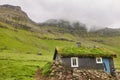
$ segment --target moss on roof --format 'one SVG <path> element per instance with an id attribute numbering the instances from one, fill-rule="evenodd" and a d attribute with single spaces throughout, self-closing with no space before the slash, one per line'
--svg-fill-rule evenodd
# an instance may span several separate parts
<path id="1" fill-rule="evenodd" d="M 72 57 L 70 56 L 76 57 L 78 56 L 81 57 L 79 56 L 84 57 L 116 57 L 116 54 L 115 53 L 104 48 L 94 48 L 80 47 L 57 47 L 56 49 L 58 53 L 61 57 Z"/>

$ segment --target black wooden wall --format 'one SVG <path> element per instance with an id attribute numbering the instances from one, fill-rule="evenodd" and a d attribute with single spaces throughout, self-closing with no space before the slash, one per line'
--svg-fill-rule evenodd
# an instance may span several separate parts
<path id="1" fill-rule="evenodd" d="M 103 69 L 104 71 L 104 67 L 102 63 L 96 63 L 96 58 L 92 58 L 80 57 L 78 60 L 79 64 L 78 62 L 79 67 L 77 68 L 84 69 Z M 63 64 L 69 67 L 71 67 L 71 58 L 69 57 L 65 58 L 62 58 L 62 60 Z"/>

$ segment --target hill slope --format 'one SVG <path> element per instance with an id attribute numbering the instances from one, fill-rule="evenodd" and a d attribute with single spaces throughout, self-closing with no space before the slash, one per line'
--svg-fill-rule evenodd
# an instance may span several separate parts
<path id="1" fill-rule="evenodd" d="M 0 70 L 2 70 L 0 73 L 0 80 L 25 80 L 33 80 L 35 72 L 36 72 L 38 68 L 42 67 L 46 62 L 52 61 L 53 56 L 55 47 L 58 46 L 76 46 L 76 42 L 78 41 L 82 42 L 82 45 L 85 46 L 92 47 L 94 46 L 105 47 L 117 53 L 118 57 L 118 58 L 115 59 L 115 64 L 116 68 L 120 68 L 120 64 L 119 66 L 120 60 L 120 49 L 119 51 L 120 45 L 120 36 L 118 35 L 115 37 L 104 36 L 100 37 L 99 35 L 95 35 L 93 36 L 93 32 L 88 34 L 86 31 L 82 32 L 81 31 L 80 29 L 81 27 L 77 30 L 73 28 L 65 27 L 57 27 L 53 25 L 44 25 L 38 24 L 29 19 L 29 18 L 26 13 L 22 11 L 20 7 L 16 6 L 7 5 L 3 5 L 1 6 L 0 7 L 0 67 L 1 65 Z M 92 33 L 92 37 L 88 35 Z M 73 29 L 71 30 L 69 32 L 69 29 Z"/>
<path id="2" fill-rule="evenodd" d="M 70 45 L 68 46 L 74 45 L 74 42 L 61 41 L 51 40 L 43 39 L 45 40 L 38 38 L 40 37 L 36 37 L 37 33 L 27 31 L 23 30 L 17 30 L 17 33 L 16 31 L 4 28 L 0 28 L 0 67 L 1 65 L 0 69 L 2 69 L 2 71 L 0 73 L 0 80 L 7 80 L 5 79 L 14 80 L 14 79 L 21 80 L 31 80 L 34 76 L 35 73 L 38 68 L 43 66 L 46 62 L 52 61 L 52 59 L 54 51 L 55 46 L 63 46 Z"/>

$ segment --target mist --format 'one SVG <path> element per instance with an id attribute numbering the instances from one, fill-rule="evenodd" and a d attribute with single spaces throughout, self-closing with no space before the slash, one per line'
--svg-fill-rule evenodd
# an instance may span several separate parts
<path id="1" fill-rule="evenodd" d="M 93 26 L 96 28 L 110 27 L 113 28 L 120 28 L 120 8 L 119 10 L 120 4 L 120 0 L 33 0 L 35 1 L 31 0 L 0 0 L 0 5 L 7 4 L 18 6 L 20 6 L 28 15 L 33 21 L 38 22 L 43 22 L 49 19 L 63 19 L 71 21 L 80 21 L 82 23 L 86 24 L 88 28 L 92 28 L 90 27 Z"/>

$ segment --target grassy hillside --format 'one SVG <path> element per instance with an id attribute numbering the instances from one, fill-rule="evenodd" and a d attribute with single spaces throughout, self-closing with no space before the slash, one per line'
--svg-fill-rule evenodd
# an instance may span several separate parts
<path id="1" fill-rule="evenodd" d="M 21 10 L 19 7 L 9 6 L 9 8 L 6 6 L 2 7 L 4 8 L 0 7 L 0 80 L 34 80 L 34 76 L 38 68 L 39 68 L 43 67 L 46 63 L 47 62 L 51 62 L 53 57 L 55 47 L 58 46 L 62 47 L 65 46 L 76 46 L 76 42 L 79 41 L 81 42 L 83 46 L 91 47 L 95 46 L 104 47 L 113 51 L 116 53 L 118 57 L 115 60 L 115 66 L 116 68 L 120 68 L 120 49 L 119 51 L 120 45 L 120 36 L 114 37 L 115 36 L 111 37 L 105 36 L 107 37 L 101 37 L 95 34 L 91 36 L 87 33 L 83 34 L 83 32 L 81 33 L 78 29 L 74 34 L 74 30 L 69 31 L 69 27 L 66 29 L 65 30 L 63 26 L 62 28 L 53 26 L 45 26 L 38 25 L 30 20 L 27 15 L 23 12 Z M 87 37 L 86 34 L 87 34 L 88 34 Z M 15 14 L 14 12 L 15 10 Z"/>
<path id="2" fill-rule="evenodd" d="M 1 65 L 0 69 L 2 70 L 0 73 L 0 80 L 16 80 L 14 79 L 21 80 L 33 80 L 35 73 L 37 69 L 42 67 L 47 62 L 52 61 L 52 59 L 55 47 L 58 46 L 76 46 L 75 42 L 65 41 L 60 40 L 44 39 L 40 39 L 38 36 L 40 35 L 37 33 L 28 31 L 19 29 L 18 28 L 16 32 L 14 29 L 4 28 L 0 28 L 0 67 Z M 120 68 L 120 64 L 119 66 L 120 60 L 120 53 L 119 55 L 120 49 L 119 51 L 120 44 L 118 44 L 120 39 L 120 37 L 109 38 L 103 37 L 97 37 L 99 38 L 94 37 L 90 37 L 88 38 L 84 38 L 80 39 L 82 43 L 83 46 L 92 46 L 96 45 L 101 47 L 105 47 L 116 52 L 117 52 L 117 56 L 118 56 L 115 60 L 115 66 L 116 68 Z M 103 42 L 96 42 L 92 41 L 93 39 L 96 40 L 103 40 Z M 43 55 L 39 55 L 40 52 Z M 9 27 L 11 27 L 10 25 Z"/>
<path id="3" fill-rule="evenodd" d="M 5 28 L 0 28 L 0 67 L 1 65 L 0 69 L 2 70 L 0 73 L 0 80 L 30 80 L 34 78 L 34 75 L 36 71 L 39 67 L 41 67 L 47 62 L 52 61 L 53 54 L 54 52 L 54 48 L 57 46 L 64 46 L 68 45 L 71 46 L 73 45 L 74 47 L 75 43 L 74 42 L 60 41 L 54 40 L 50 40 L 44 39 L 46 40 L 41 39 L 38 37 L 36 37 L 38 34 L 34 32 L 31 32 L 23 30 L 17 30 L 17 32 L 11 29 Z M 41 53 L 43 55 L 38 55 Z"/>

